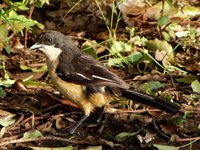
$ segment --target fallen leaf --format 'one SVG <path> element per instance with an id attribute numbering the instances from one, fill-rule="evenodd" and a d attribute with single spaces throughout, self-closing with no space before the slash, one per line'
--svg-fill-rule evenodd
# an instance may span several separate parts
<path id="1" fill-rule="evenodd" d="M 75 149 L 71 146 L 66 146 L 68 147 L 29 147 L 33 149 L 31 150 L 71 150 Z"/>
<path id="2" fill-rule="evenodd" d="M 166 145 L 157 144 L 153 144 L 154 148 L 155 147 L 159 150 L 179 150 L 181 148 L 178 147 Z"/>
<path id="3" fill-rule="evenodd" d="M 180 78 L 174 79 L 178 82 L 183 83 L 190 84 L 194 81 L 198 79 L 200 77 L 193 75 L 186 75 L 182 78 Z"/>
<path id="4" fill-rule="evenodd" d="M 12 87 L 16 90 L 19 91 L 27 91 L 27 89 L 22 80 L 18 79 L 19 80 L 16 80 Z"/>
<path id="5" fill-rule="evenodd" d="M 24 139 L 33 138 L 43 137 L 42 133 L 38 130 L 32 130 L 34 131 L 29 131 L 24 133 L 23 137 Z"/>
<path id="6" fill-rule="evenodd" d="M 13 118 L 16 116 L 16 115 L 7 111 L 0 109 L 0 125 L 3 125 L 1 126 L 6 127 L 15 123 L 16 121 L 17 120 Z"/>
<path id="7" fill-rule="evenodd" d="M 142 130 L 138 130 L 138 131 L 130 133 L 131 132 L 122 132 L 118 134 L 115 136 L 115 140 L 119 141 L 123 141 L 130 137 L 135 136 Z"/>
<path id="8" fill-rule="evenodd" d="M 167 61 L 171 63 L 174 63 L 174 54 L 172 46 L 166 41 L 162 40 L 154 39 L 156 40 L 150 40 L 146 42 L 146 45 L 147 49 L 148 49 L 155 52 L 155 54 L 158 49 L 161 53 L 161 51 L 165 51 L 166 52 L 166 56 L 165 56 Z M 162 55 L 163 57 L 163 54 Z"/>

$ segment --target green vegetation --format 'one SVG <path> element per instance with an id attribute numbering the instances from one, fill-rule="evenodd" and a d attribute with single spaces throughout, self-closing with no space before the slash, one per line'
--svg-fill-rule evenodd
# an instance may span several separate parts
<path id="1" fill-rule="evenodd" d="M 160 150 L 174 149 L 175 150 L 188 146 L 192 149 L 192 144 L 199 140 L 200 132 L 199 120 L 200 92 L 200 64 L 199 53 L 200 45 L 200 34 L 199 23 L 200 9 L 198 0 L 192 2 L 185 0 L 183 5 L 179 0 L 145 1 L 114 0 L 110 2 L 98 0 L 60 0 L 56 1 L 42 0 L 4 0 L 0 5 L 0 99 L 7 100 L 20 98 L 20 104 L 13 104 L 14 109 L 8 104 L 6 107 L 5 115 L 1 118 L 0 123 L 2 127 L 0 137 L 8 136 L 19 131 L 9 129 L 17 123 L 16 117 L 22 114 L 29 113 L 30 124 L 27 120 L 23 134 L 17 136 L 23 140 L 38 138 L 45 140 L 46 134 L 53 134 L 63 126 L 67 121 L 76 122 L 67 115 L 62 121 L 57 115 L 50 118 L 48 115 L 54 112 L 54 106 L 47 105 L 44 112 L 38 110 L 38 106 L 42 107 L 40 103 L 33 107 L 29 102 L 34 99 L 34 104 L 43 97 L 33 93 L 47 87 L 50 88 L 49 80 L 46 74 L 47 68 L 41 55 L 36 54 L 33 58 L 28 56 L 27 51 L 28 44 L 32 43 L 37 35 L 39 30 L 50 29 L 58 30 L 65 33 L 78 37 L 81 49 L 100 61 L 105 65 L 119 73 L 123 79 L 127 80 L 133 88 L 155 96 L 162 96 L 167 100 L 176 102 L 183 107 L 183 113 L 178 116 L 166 118 L 138 105 L 134 105 L 130 102 L 118 104 L 119 103 L 113 103 L 120 108 L 128 109 L 128 113 L 134 110 L 144 112 L 143 116 L 135 115 L 127 118 L 133 117 L 135 122 L 141 121 L 145 125 L 135 131 L 120 131 L 116 133 L 109 132 L 103 135 L 99 143 L 114 147 L 114 142 L 125 142 L 141 133 L 147 137 L 139 137 L 142 142 L 148 141 L 144 138 L 148 137 L 151 141 L 155 136 L 148 127 L 150 123 L 158 131 L 158 135 L 167 139 L 165 143 L 172 142 L 188 142 L 189 144 L 178 146 L 168 146 L 160 144 L 150 144 Z M 49 117 L 44 116 L 38 119 L 36 114 L 41 114 L 43 113 Z M 44 101 L 50 97 L 54 97 L 53 93 L 53 89 Z M 16 43 L 22 45 L 22 48 L 15 48 Z M 0 112 L 4 107 L 3 102 L 0 106 Z M 65 114 L 67 112 L 59 110 L 57 112 Z M 19 123 L 18 129 L 24 125 Z M 25 92 L 24 98 L 21 93 L 21 91 Z M 7 114 L 10 110 L 17 113 L 11 113 Z M 88 144 L 88 139 L 82 142 Z M 34 59 L 37 64 L 32 65 Z M 48 120 L 47 124 L 40 124 L 46 121 Z M 17 66 L 14 70 L 12 65 Z M 22 104 L 28 101 L 25 106 Z M 72 144 L 77 143 L 72 140 Z M 72 150 L 72 145 L 68 147 Z M 12 62 L 10 66 L 8 62 Z M 113 144 L 110 140 L 114 140 Z M 26 90 L 30 87 L 31 90 Z M 7 131 L 12 133 L 7 134 Z M 16 92 L 14 95 L 12 91 Z"/>

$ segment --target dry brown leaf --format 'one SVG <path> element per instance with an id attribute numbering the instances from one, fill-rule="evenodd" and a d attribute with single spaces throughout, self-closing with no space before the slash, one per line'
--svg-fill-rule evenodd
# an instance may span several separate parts
<path id="1" fill-rule="evenodd" d="M 164 124 L 161 124 L 160 127 L 162 131 L 166 134 L 167 134 L 171 135 L 176 133 L 177 132 L 177 128 L 174 124 L 168 123 Z"/>

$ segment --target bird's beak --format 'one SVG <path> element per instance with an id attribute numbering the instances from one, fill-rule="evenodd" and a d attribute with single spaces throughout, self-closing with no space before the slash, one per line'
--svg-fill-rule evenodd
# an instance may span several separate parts
<path id="1" fill-rule="evenodd" d="M 43 47 L 43 45 L 39 43 L 36 43 L 30 47 L 30 50 L 34 50 L 39 49 Z"/>

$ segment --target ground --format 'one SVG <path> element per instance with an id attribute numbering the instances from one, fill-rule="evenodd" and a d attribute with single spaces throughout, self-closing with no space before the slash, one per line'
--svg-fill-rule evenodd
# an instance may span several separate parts
<path id="1" fill-rule="evenodd" d="M 73 135 L 69 134 L 70 128 L 84 115 L 79 107 L 63 97 L 59 92 L 51 83 L 46 66 L 46 60 L 43 54 L 37 51 L 33 52 L 29 52 L 29 47 L 34 43 L 37 36 L 41 30 L 34 29 L 26 34 L 26 38 L 17 34 L 10 39 L 11 50 L 9 54 L 6 52 L 5 48 L 0 51 L 1 56 L 0 59 L 0 122 L 1 126 L 0 135 L 0 149 L 40 149 L 51 148 L 56 150 L 60 148 L 67 149 L 97 149 L 122 150 L 120 149 L 142 150 L 157 149 L 161 150 L 176 149 L 186 150 L 187 149 L 196 150 L 200 149 L 199 134 L 200 115 L 199 102 L 199 73 L 200 69 L 199 58 L 200 41 L 199 34 L 199 15 L 195 16 L 189 19 L 183 18 L 174 14 L 165 13 L 170 18 L 170 22 L 164 23 L 166 18 L 156 16 L 162 12 L 155 11 L 162 6 L 160 2 L 152 7 L 143 6 L 143 2 L 139 7 L 133 2 L 127 0 L 127 5 L 119 5 L 114 13 L 112 13 L 112 7 L 114 3 L 103 3 L 91 2 L 80 3 L 71 13 L 70 9 L 73 3 L 67 2 L 53 2 L 41 8 L 37 8 L 33 11 L 32 18 L 44 24 L 46 29 L 51 29 L 56 30 L 71 36 L 81 50 L 88 48 L 85 52 L 90 54 L 123 79 L 133 88 L 140 91 L 172 101 L 181 107 L 180 113 L 174 115 L 146 106 L 127 100 L 114 101 L 106 107 L 102 114 L 102 109 L 97 108 L 91 115 L 77 130 Z M 103 16 L 108 19 L 107 26 L 103 18 L 99 7 L 101 7 L 105 16 Z M 193 6 L 199 8 L 199 1 L 193 1 Z M 108 31 L 108 25 L 110 28 L 112 23 L 112 29 Z M 25 40 L 28 47 L 24 47 Z M 191 34 L 184 36 L 186 32 Z"/>

